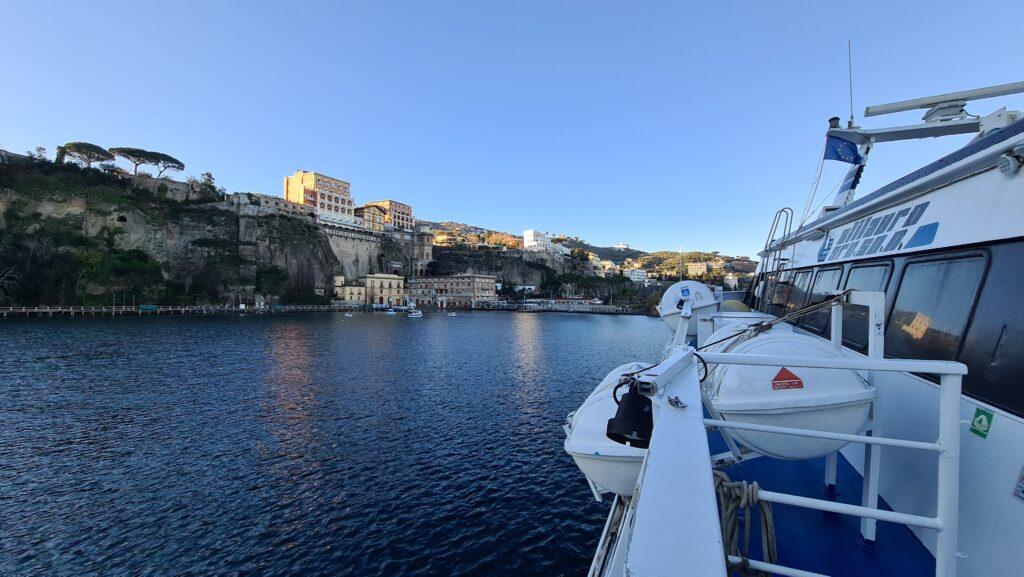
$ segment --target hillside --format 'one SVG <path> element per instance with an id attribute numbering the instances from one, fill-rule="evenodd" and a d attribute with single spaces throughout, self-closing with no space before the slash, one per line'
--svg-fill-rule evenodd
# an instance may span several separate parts
<path id="1" fill-rule="evenodd" d="M 0 167 L 0 300 L 6 305 L 96 305 L 126 302 L 166 304 L 195 304 L 249 302 L 257 291 L 270 302 L 318 302 L 317 288 L 330 286 L 339 264 L 325 235 L 313 225 L 293 218 L 275 216 L 253 219 L 226 208 L 213 184 L 194 201 L 178 202 L 159 192 L 133 187 L 130 180 L 73 165 L 39 161 L 31 164 Z"/>
<path id="2" fill-rule="evenodd" d="M 430 227 L 433 231 L 446 231 L 470 237 L 476 237 L 479 242 L 487 242 L 493 244 L 501 244 L 512 245 L 507 240 L 512 239 L 517 240 L 520 248 L 522 244 L 522 236 L 453 221 L 438 222 L 419 220 L 419 224 Z M 643 251 L 632 249 L 619 249 L 612 247 L 601 247 L 592 245 L 579 238 L 564 238 L 559 241 L 570 248 L 580 248 L 596 254 L 603 260 L 612 260 L 619 264 L 627 258 L 636 258 L 648 254 Z"/>
<path id="3" fill-rule="evenodd" d="M 621 249 L 613 247 L 600 247 L 589 244 L 581 239 L 568 238 L 563 240 L 562 243 L 571 249 L 578 248 L 597 254 L 601 260 L 610 260 L 620 264 L 627 259 L 634 259 L 642 257 L 649 253 L 634 249 Z"/>

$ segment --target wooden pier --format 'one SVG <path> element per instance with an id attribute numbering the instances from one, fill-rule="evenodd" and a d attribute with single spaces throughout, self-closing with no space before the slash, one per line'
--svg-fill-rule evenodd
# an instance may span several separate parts
<path id="1" fill-rule="evenodd" d="M 347 305 L 275 305 L 261 309 L 211 305 L 203 306 L 159 306 L 146 304 L 131 306 L 46 306 L 24 307 L 0 307 L 0 318 L 20 316 L 119 316 L 172 315 L 184 316 L 193 315 L 267 314 L 306 312 L 335 312 L 359 310 L 359 307 Z"/>

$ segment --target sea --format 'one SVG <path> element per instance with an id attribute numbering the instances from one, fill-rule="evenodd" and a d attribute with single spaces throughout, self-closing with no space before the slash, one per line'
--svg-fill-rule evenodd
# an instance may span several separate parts
<path id="1" fill-rule="evenodd" d="M 418 319 L 374 313 L 326 313 L 191 317 L 0 318 L 0 576 L 207 576 L 350 575 L 369 576 L 586 575 L 609 505 L 595 501 L 580 471 L 564 451 L 562 424 L 609 370 L 628 361 L 659 361 L 670 333 L 658 319 L 639 316 L 461 311 L 454 317 L 433 311 Z"/>

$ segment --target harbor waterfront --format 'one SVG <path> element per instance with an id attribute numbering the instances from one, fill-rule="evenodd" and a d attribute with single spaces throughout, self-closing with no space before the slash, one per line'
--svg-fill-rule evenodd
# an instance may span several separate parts
<path id="1" fill-rule="evenodd" d="M 459 311 L 457 318 L 429 311 L 420 319 L 356 312 L 229 316 L 6 319 L 0 326 L 0 397 L 0 514 L 4 527 L 0 547 L 0 575 L 488 575 L 497 574 L 578 575 L 589 561 L 608 510 L 594 501 L 576 466 L 562 457 L 562 420 L 609 367 L 637 358 L 659 358 L 667 332 L 659 321 L 647 317 Z"/>

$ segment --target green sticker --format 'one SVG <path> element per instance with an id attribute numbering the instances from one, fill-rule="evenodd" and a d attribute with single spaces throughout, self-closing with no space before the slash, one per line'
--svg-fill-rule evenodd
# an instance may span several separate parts
<path id="1" fill-rule="evenodd" d="M 993 413 L 979 407 L 976 410 L 971 424 L 970 431 L 982 438 L 987 438 L 992 422 L 994 416 Z"/>

